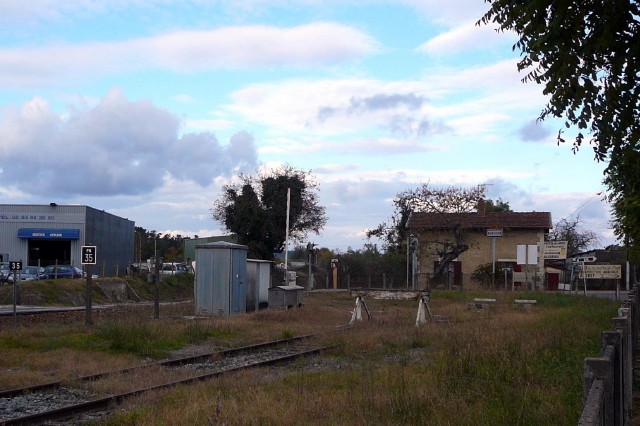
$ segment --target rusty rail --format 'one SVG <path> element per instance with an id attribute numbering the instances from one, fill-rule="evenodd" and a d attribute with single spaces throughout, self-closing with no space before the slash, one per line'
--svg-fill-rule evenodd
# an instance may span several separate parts
<path id="1" fill-rule="evenodd" d="M 68 420 L 79 414 L 108 408 L 121 403 L 127 399 L 147 392 L 174 387 L 181 385 L 186 385 L 206 380 L 245 369 L 282 363 L 290 362 L 298 358 L 317 354 L 324 351 L 335 349 L 340 345 L 335 345 L 322 346 L 301 350 L 291 354 L 280 355 L 246 364 L 227 367 L 223 369 L 165 383 L 158 384 L 135 390 L 108 396 L 97 399 L 31 414 L 7 420 L 0 422 L 1 426 L 43 424 L 47 421 L 56 420 Z M 267 347 L 261 344 L 262 348 Z"/>

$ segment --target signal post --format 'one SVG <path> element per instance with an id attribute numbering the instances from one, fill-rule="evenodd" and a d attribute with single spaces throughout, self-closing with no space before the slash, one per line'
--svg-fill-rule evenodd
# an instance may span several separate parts
<path id="1" fill-rule="evenodd" d="M 19 261 L 10 261 L 9 266 L 10 274 L 12 271 L 14 275 L 13 286 L 13 327 L 15 333 L 17 326 L 17 296 L 19 289 L 18 285 L 20 281 L 20 275 L 19 273 L 22 269 L 23 265 L 21 260 Z"/>
<path id="2" fill-rule="evenodd" d="M 86 304 L 85 325 L 93 325 L 92 314 L 92 265 L 96 265 L 96 246 L 82 246 L 82 250 L 81 263 L 86 266 L 86 294 L 85 298 Z"/>

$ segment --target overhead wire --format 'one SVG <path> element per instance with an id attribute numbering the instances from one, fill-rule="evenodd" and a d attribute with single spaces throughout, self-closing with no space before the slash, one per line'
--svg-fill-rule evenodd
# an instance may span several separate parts
<path id="1" fill-rule="evenodd" d="M 572 216 L 576 215 L 581 210 L 586 207 L 588 203 L 592 201 L 596 196 L 600 196 L 602 195 L 602 191 L 598 191 L 593 193 L 587 197 L 587 198 L 582 201 L 573 209 L 566 215 L 562 219 L 567 219 Z"/>

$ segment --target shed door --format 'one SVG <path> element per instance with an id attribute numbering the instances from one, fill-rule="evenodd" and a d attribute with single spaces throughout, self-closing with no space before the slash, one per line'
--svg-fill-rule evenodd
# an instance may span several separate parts
<path id="1" fill-rule="evenodd" d="M 230 313 L 239 313 L 246 312 L 246 297 L 247 291 L 246 287 L 247 283 L 246 274 L 246 250 L 232 250 L 231 261 L 231 271 L 232 275 L 231 280 L 230 305 Z"/>

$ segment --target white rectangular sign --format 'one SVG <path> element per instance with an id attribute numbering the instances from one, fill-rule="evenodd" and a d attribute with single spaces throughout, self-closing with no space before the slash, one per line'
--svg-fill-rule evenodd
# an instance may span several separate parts
<path id="1" fill-rule="evenodd" d="M 621 279 L 621 265 L 596 265 L 584 264 L 581 269 L 579 276 L 580 279 Z"/>
<path id="2" fill-rule="evenodd" d="M 503 235 L 503 229 L 487 229 L 486 232 L 486 236 L 489 237 L 502 237 Z"/>
<path id="3" fill-rule="evenodd" d="M 526 254 L 527 250 L 526 249 L 526 245 L 517 245 L 517 264 L 520 265 L 526 264 Z"/>
<path id="4" fill-rule="evenodd" d="M 544 246 L 543 259 L 567 259 L 567 249 L 568 241 L 545 241 Z"/>
<path id="5" fill-rule="evenodd" d="M 536 265 L 538 262 L 538 246 L 536 245 L 528 245 L 528 247 L 527 260 L 529 265 Z"/>
<path id="6" fill-rule="evenodd" d="M 522 265 L 537 265 L 538 255 L 537 251 L 538 247 L 537 245 L 517 245 L 517 264 Z"/>

